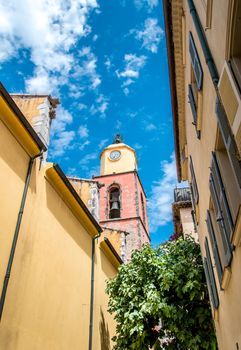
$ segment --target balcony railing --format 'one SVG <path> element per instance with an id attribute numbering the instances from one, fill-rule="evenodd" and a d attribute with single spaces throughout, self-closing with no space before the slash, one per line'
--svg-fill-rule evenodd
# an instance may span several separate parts
<path id="1" fill-rule="evenodd" d="M 190 202 L 191 200 L 191 195 L 190 188 L 186 187 L 188 188 L 178 188 L 174 189 L 174 202 Z"/>

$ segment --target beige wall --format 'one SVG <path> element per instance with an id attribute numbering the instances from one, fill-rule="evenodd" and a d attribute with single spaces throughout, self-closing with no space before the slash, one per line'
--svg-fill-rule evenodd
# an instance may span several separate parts
<path id="1" fill-rule="evenodd" d="M 91 264 L 91 252 L 93 232 L 87 232 L 85 223 L 87 216 L 77 218 L 53 187 L 46 175 L 46 171 L 51 165 L 43 166 L 39 169 L 40 165 L 38 159 L 34 166 L 28 193 L 10 278 L 0 328 L 0 349 L 9 350 L 35 350 L 42 349 L 61 350 L 88 349 L 90 300 Z M 0 178 L 1 182 L 0 191 L 1 208 L 0 217 L 0 224 L 2 232 L 0 239 L 1 252 L 0 259 L 0 285 L 1 289 L 9 255 L 23 191 L 25 178 L 29 161 L 29 157 L 5 125 L 0 122 Z M 106 279 L 115 275 L 116 271 L 109 259 L 103 256 L 97 245 L 96 266 L 96 289 L 95 310 L 99 310 L 94 317 L 95 324 L 93 334 L 95 345 L 92 349 L 101 350 L 101 339 L 100 327 L 101 317 L 100 309 L 103 313 L 104 327 L 109 329 L 109 337 L 113 337 L 115 330 L 115 324 L 112 317 L 107 312 L 107 297 L 104 292 Z"/>
<path id="2" fill-rule="evenodd" d="M 96 251 L 95 268 L 96 273 L 95 286 L 95 295 L 94 318 L 93 327 L 94 331 L 93 342 L 93 349 L 105 350 L 109 350 L 113 348 L 113 343 L 111 339 L 115 334 L 115 329 L 116 325 L 113 321 L 112 315 L 108 314 L 106 311 L 108 307 L 108 297 L 105 292 L 106 284 L 107 279 L 115 277 L 117 270 L 115 266 L 111 263 L 105 253 L 98 244 Z M 100 242 L 103 238 L 99 239 L 99 243 Z"/>
<path id="3" fill-rule="evenodd" d="M 191 155 L 193 162 L 199 193 L 199 202 L 196 210 L 198 214 L 198 234 L 203 257 L 205 256 L 204 241 L 208 237 L 206 221 L 206 214 L 210 204 L 210 199 L 209 182 L 211 159 L 211 152 L 217 148 L 217 118 L 215 112 L 216 94 L 195 27 L 188 7 L 187 0 L 178 1 L 179 4 L 183 4 L 186 26 L 186 31 L 184 39 L 186 43 L 185 59 L 186 63 L 183 67 L 178 66 L 177 70 L 183 68 L 185 85 L 184 87 L 177 86 L 178 89 L 185 88 L 185 130 L 179 130 L 180 133 L 186 132 L 188 156 Z M 241 304 L 240 297 L 241 281 L 240 277 L 241 265 L 241 250 L 240 245 L 236 245 L 232 262 L 230 268 L 225 269 L 225 278 L 227 281 L 224 290 L 220 290 L 215 264 L 213 259 L 214 270 L 220 303 L 219 307 L 213 314 L 215 318 L 215 324 L 220 350 L 235 349 L 237 342 L 241 348 Z M 205 33 L 207 39 L 219 73 L 220 74 L 224 65 L 226 56 L 228 13 L 229 0 L 213 0 L 212 20 L 211 28 L 206 30 Z M 191 30 L 201 63 L 203 71 L 203 86 L 201 94 L 202 100 L 201 125 L 201 139 L 198 140 L 193 122 L 193 118 L 189 102 L 187 97 L 188 93 L 188 85 L 191 80 L 191 65 L 189 53 L 188 36 Z M 194 2 L 204 28 L 205 28 L 206 14 L 205 9 L 201 0 L 195 0 Z M 236 200 L 240 204 L 240 191 L 236 186 Z M 236 223 L 236 230 L 239 230 L 239 237 L 241 229 L 239 225 L 240 213 Z M 177 45 L 175 53 L 176 57 L 181 53 Z M 233 177 L 226 176 L 225 182 L 232 181 Z M 191 175 L 188 166 L 188 179 L 191 183 Z M 174 27 L 174 32 L 177 33 L 180 28 Z M 209 242 L 212 258 L 213 257 L 210 240 Z M 171 15 L 175 19 L 175 12 Z M 175 61 L 180 61 L 178 56 Z"/>
<path id="4" fill-rule="evenodd" d="M 198 236 L 196 231 L 195 233 L 194 226 L 191 212 L 192 208 L 188 207 L 189 208 L 180 208 L 180 218 L 183 230 L 183 234 L 185 238 L 187 236 L 191 236 L 196 240 L 194 241 L 198 241 Z"/>

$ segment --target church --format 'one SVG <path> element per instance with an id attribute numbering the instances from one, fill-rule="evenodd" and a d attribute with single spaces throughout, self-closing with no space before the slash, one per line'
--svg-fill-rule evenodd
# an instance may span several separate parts
<path id="1" fill-rule="evenodd" d="M 101 350 L 113 348 L 111 339 L 115 334 L 115 321 L 108 311 L 108 298 L 105 292 L 106 280 L 115 276 L 120 265 L 130 261 L 132 251 L 150 242 L 146 204 L 146 195 L 137 171 L 137 160 L 135 150 L 123 142 L 118 134 L 112 144 L 102 150 L 100 157 L 100 174 L 90 179 L 68 177 L 57 164 L 49 163 L 47 158 L 52 120 L 57 117 L 56 108 L 60 102 L 49 95 L 39 95 L 9 94 L 4 87 L 0 84 L 0 199 L 1 203 L 0 222 L 1 231 L 0 240 L 0 349 L 9 350 L 28 350 L 49 349 L 54 350 L 77 349 Z"/>

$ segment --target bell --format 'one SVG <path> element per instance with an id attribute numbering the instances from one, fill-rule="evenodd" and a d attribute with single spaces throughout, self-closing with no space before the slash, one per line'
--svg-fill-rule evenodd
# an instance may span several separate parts
<path id="1" fill-rule="evenodd" d="M 118 202 L 116 201 L 112 203 L 110 211 L 111 210 L 118 210 L 119 208 Z"/>
<path id="2" fill-rule="evenodd" d="M 115 202 L 116 200 L 116 203 L 119 199 L 119 193 L 117 192 L 118 193 L 114 192 L 112 193 L 111 194 L 111 202 Z"/>

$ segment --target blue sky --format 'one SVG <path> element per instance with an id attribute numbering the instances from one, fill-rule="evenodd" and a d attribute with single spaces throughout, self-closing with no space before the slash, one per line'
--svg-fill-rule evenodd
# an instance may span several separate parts
<path id="1" fill-rule="evenodd" d="M 112 142 L 115 133 L 120 132 L 124 138 L 124 142 L 136 149 L 139 165 L 139 173 L 147 194 L 152 243 L 156 245 L 173 233 L 171 221 L 171 204 L 173 196 L 173 189 L 176 185 L 175 161 L 173 153 L 173 135 L 163 14 L 161 0 L 41 0 L 35 1 L 23 0 L 20 8 L 17 0 L 0 1 L 0 68 L 1 80 L 9 92 L 47 93 L 60 98 L 62 105 L 58 108 L 57 117 L 53 124 L 49 160 L 59 163 L 67 174 L 82 177 L 88 177 L 98 174 L 99 155 L 102 148 Z"/>

